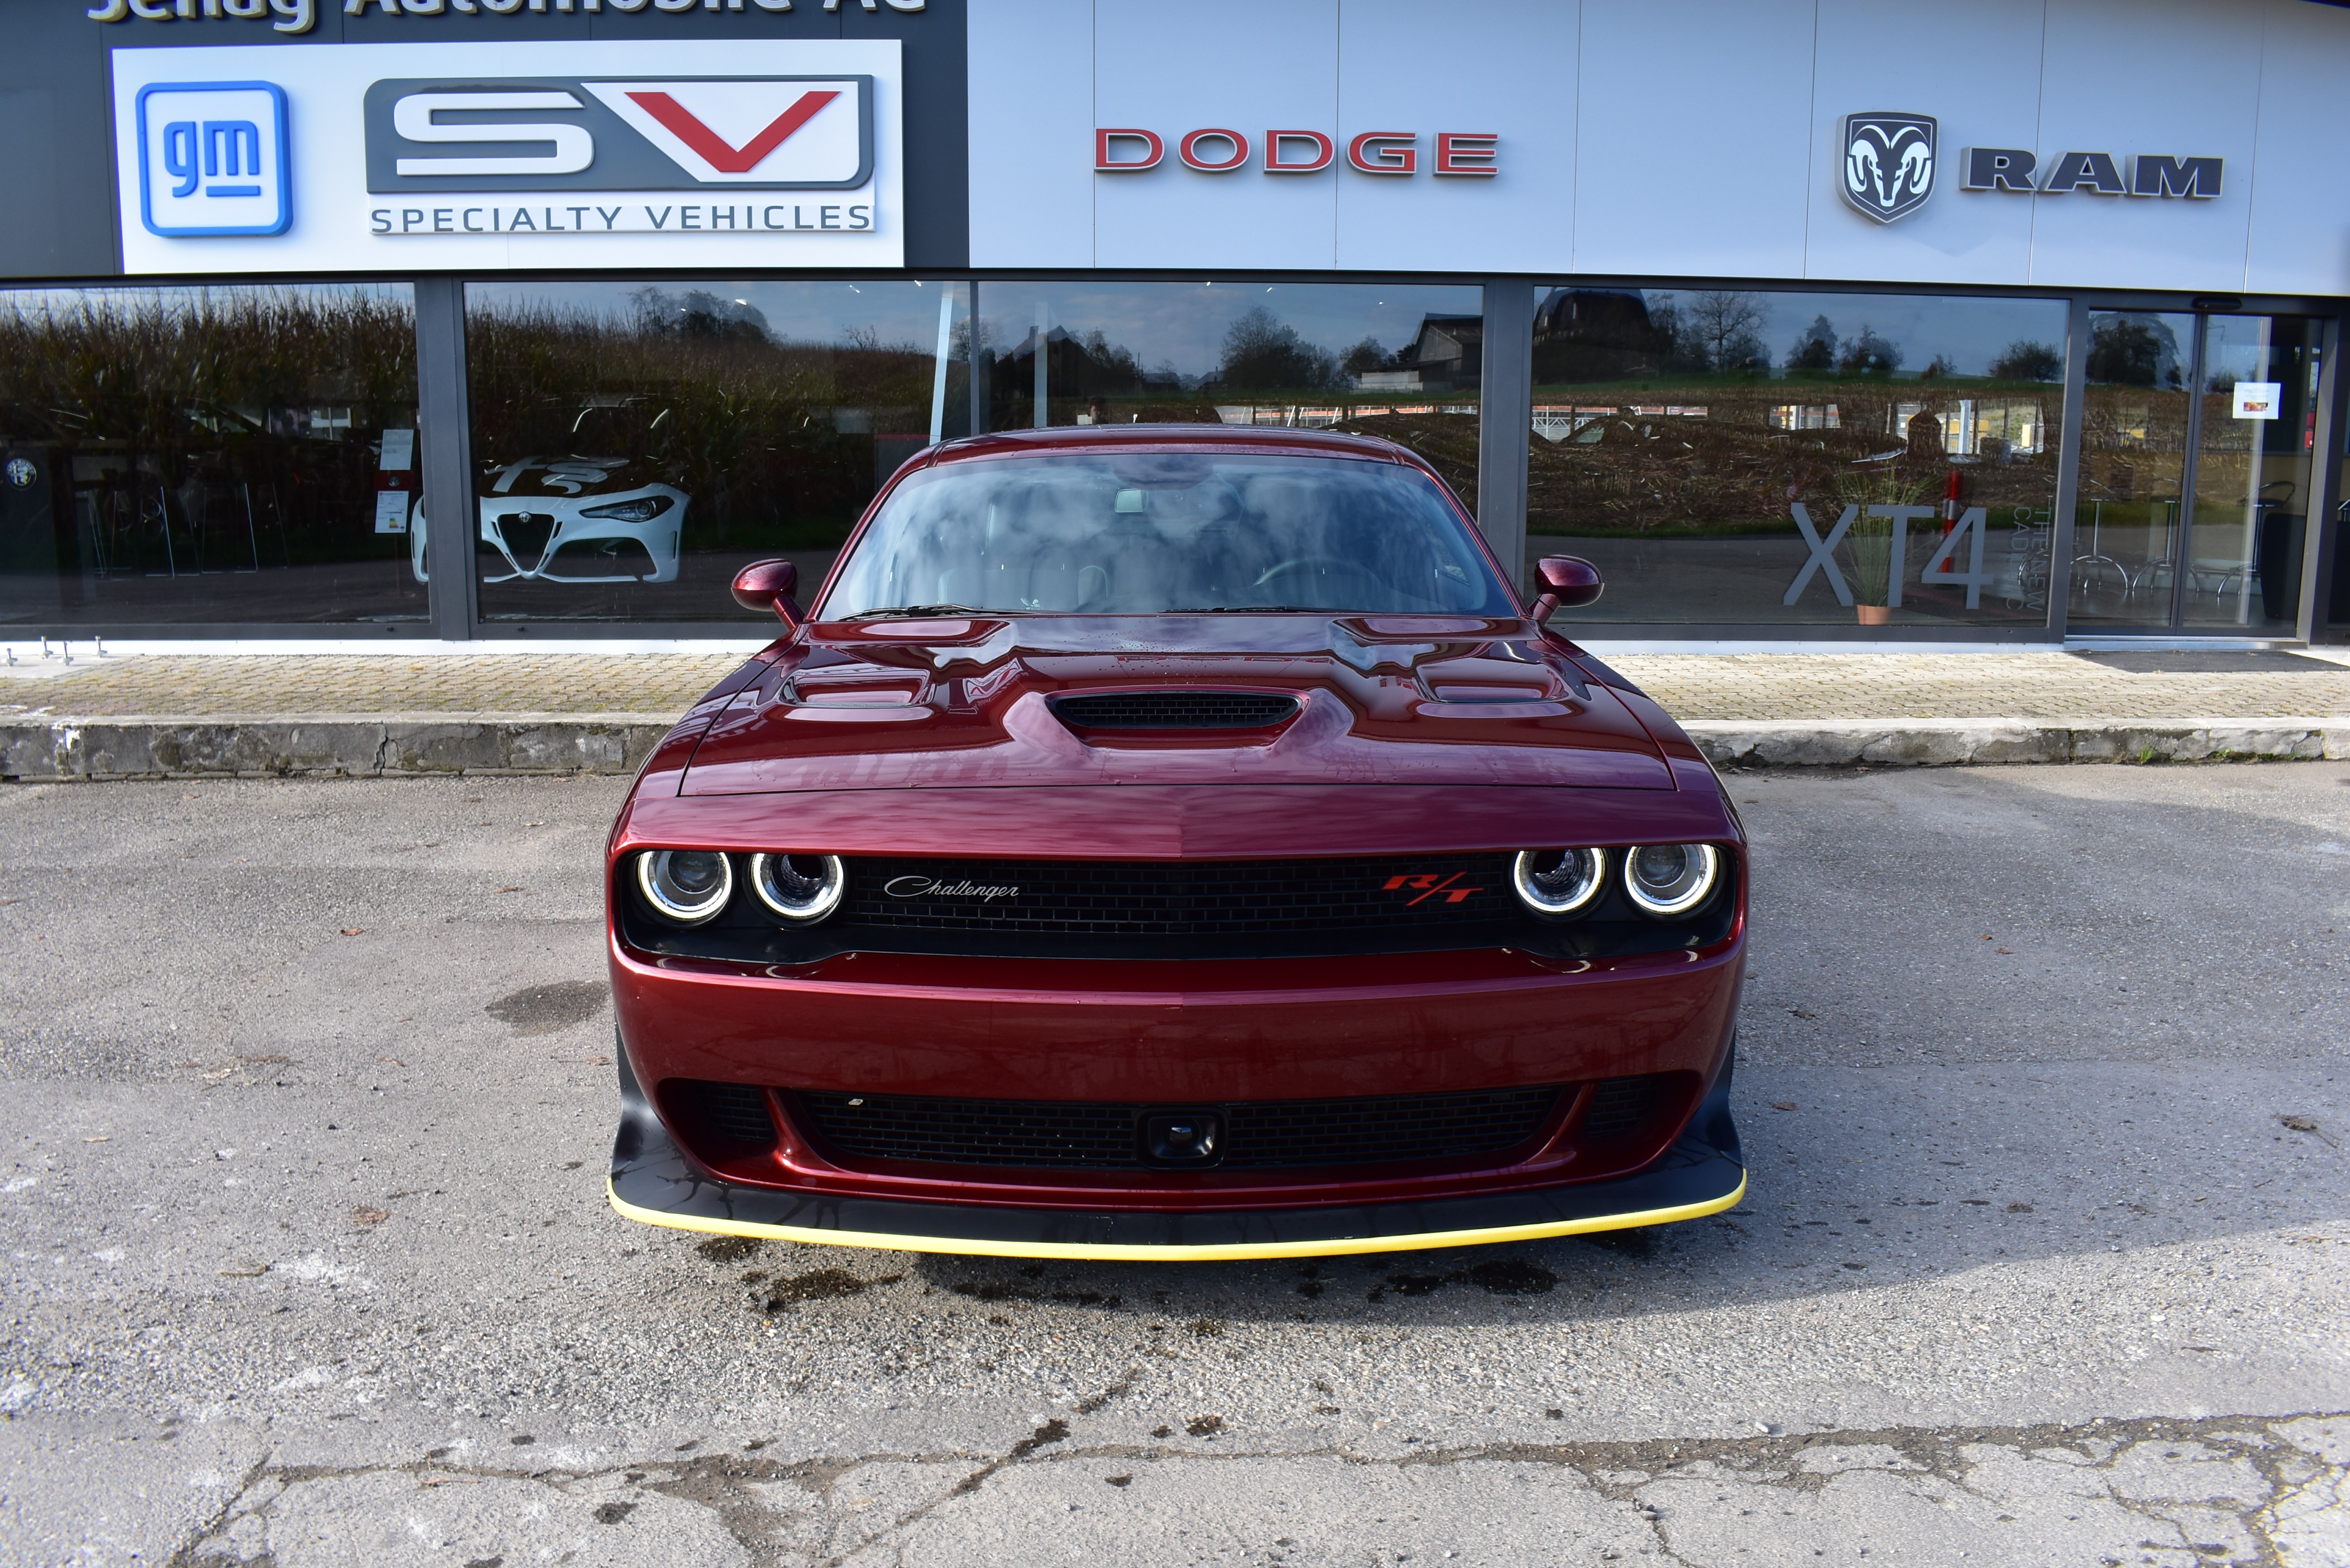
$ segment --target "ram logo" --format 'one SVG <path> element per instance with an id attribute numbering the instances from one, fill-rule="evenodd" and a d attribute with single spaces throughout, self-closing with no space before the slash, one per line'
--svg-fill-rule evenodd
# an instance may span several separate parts
<path id="1" fill-rule="evenodd" d="M 1907 113 L 1876 112 L 1847 115 L 1843 120 L 1841 189 L 1849 204 L 1880 224 L 1891 223 L 1916 211 L 1932 192 L 1937 159 L 1937 120 L 1931 117 Z"/>

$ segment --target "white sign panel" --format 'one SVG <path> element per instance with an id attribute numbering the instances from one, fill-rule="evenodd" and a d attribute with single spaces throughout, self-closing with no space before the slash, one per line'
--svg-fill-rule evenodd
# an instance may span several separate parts
<path id="1" fill-rule="evenodd" d="M 125 271 L 138 273 L 607 266 L 897 267 L 902 265 L 900 64 L 898 41 L 827 39 L 319 46 L 113 51 L 119 200 Z"/>
<path id="2" fill-rule="evenodd" d="M 2278 418 L 2282 390 L 2282 382 L 2239 381 L 2233 389 L 2233 417 L 2239 420 L 2273 420 Z"/>

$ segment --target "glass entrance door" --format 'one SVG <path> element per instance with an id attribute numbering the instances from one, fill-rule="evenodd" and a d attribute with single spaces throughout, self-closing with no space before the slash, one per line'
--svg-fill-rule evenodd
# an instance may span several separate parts
<path id="1" fill-rule="evenodd" d="M 2184 313 L 2093 312 L 2087 357 L 2069 618 L 2073 623 L 2107 627 L 2168 627 L 2185 506 L 2194 409 L 2188 389 L 2195 383 L 2199 317 Z"/>
<path id="2" fill-rule="evenodd" d="M 2320 322 L 2309 317 L 2116 311 L 2092 313 L 2072 578 L 2072 623 L 2100 628 L 2285 636 L 2296 622 L 2302 549 L 2310 503 Z"/>
<path id="3" fill-rule="evenodd" d="M 2193 494 L 2182 568 L 2177 575 L 2174 624 L 2183 628 L 2290 636 L 2297 618 L 2303 550 L 2312 495 L 2315 397 L 2320 339 L 2316 319 L 2296 317 L 2212 316 L 2205 318 L 2200 360 L 2199 423 Z"/>

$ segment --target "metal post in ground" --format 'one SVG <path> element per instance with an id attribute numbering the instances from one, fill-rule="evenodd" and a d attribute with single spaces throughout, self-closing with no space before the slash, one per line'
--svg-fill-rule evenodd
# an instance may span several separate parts
<path id="1" fill-rule="evenodd" d="M 2339 360 L 2346 337 L 2341 317 L 2327 320 L 2324 327 L 2312 452 L 2313 464 L 2296 617 L 2296 637 L 2307 644 L 2334 639 L 2326 633 L 2330 621 L 2350 618 L 2350 607 L 2332 602 L 2333 581 L 2342 548 L 2340 511 L 2350 499 L 2344 493 L 2342 452 L 2345 431 L 2345 396 L 2350 394 L 2350 379 L 2342 375 Z"/>
<path id="2" fill-rule="evenodd" d="M 415 282 L 421 497 L 412 526 L 427 526 L 425 555 L 432 634 L 444 640 L 471 640 L 477 635 L 478 600 L 474 565 L 478 504 L 473 493 L 466 377 L 463 280 L 453 277 L 428 277 Z"/>
<path id="3" fill-rule="evenodd" d="M 1533 281 L 1526 278 L 1489 279 L 1482 291 L 1482 346 L 1476 515 L 1481 528 L 1515 587 L 1525 587 L 1526 516 L 1532 411 L 1532 342 L 1534 300 Z"/>

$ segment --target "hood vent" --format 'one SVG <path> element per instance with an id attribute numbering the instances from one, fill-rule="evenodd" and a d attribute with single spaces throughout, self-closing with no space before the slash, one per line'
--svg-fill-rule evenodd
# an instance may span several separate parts
<path id="1" fill-rule="evenodd" d="M 1056 716 L 1073 729 L 1090 732 L 1182 732 L 1263 729 L 1285 722 L 1299 711 L 1296 698 L 1278 693 L 1188 690 L 1158 691 L 1127 691 L 1057 697 L 1050 703 Z"/>

